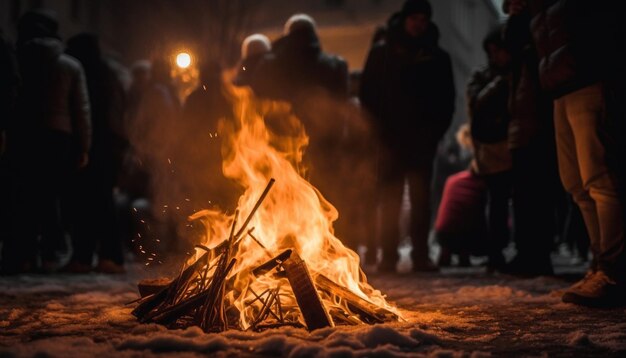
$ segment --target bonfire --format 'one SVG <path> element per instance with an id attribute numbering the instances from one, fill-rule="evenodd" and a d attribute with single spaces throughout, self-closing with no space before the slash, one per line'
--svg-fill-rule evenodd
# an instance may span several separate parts
<path id="1" fill-rule="evenodd" d="M 224 127 L 221 134 L 230 149 L 222 164 L 225 175 L 236 180 L 246 188 L 238 203 L 238 209 L 230 215 L 214 210 L 202 210 L 189 217 L 190 221 L 201 222 L 206 229 L 202 244 L 196 245 L 194 255 L 184 264 L 178 276 L 158 286 L 151 292 L 143 292 L 132 313 L 142 322 L 153 322 L 176 328 L 195 325 L 207 332 L 220 332 L 228 329 L 255 330 L 285 326 L 305 327 L 310 330 L 333 326 L 383 323 L 401 319 L 397 309 L 387 302 L 383 294 L 372 287 L 361 269 L 358 254 L 343 245 L 333 233 L 333 222 L 338 216 L 337 210 L 300 174 L 302 152 L 307 143 L 301 124 L 285 111 L 285 103 L 256 100 L 248 89 L 231 89 L 236 103 L 237 122 Z M 277 112 L 292 129 L 278 134 L 267 128 L 265 118 L 269 116 L 277 117 Z"/>

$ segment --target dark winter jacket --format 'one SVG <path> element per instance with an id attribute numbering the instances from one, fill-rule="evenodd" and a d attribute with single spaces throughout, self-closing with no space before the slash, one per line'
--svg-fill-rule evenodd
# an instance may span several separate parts
<path id="1" fill-rule="evenodd" d="M 468 112 L 472 137 L 484 143 L 493 143 L 507 139 L 509 114 L 508 111 L 508 82 L 506 76 L 488 67 L 474 72 L 468 84 L 466 93 L 468 106 Z"/>
<path id="2" fill-rule="evenodd" d="M 68 41 L 67 53 L 81 62 L 85 72 L 90 101 L 92 125 L 92 144 L 89 157 L 90 158 L 89 169 L 95 171 L 99 176 L 110 175 L 109 182 L 113 182 L 115 172 L 120 168 L 123 155 L 122 134 L 119 128 L 123 128 L 126 96 L 123 85 L 113 66 L 101 53 L 98 40 L 95 36 L 86 34 L 79 34 Z"/>
<path id="3" fill-rule="evenodd" d="M 507 21 L 504 33 L 504 39 L 511 54 L 512 61 L 511 70 L 509 105 L 510 118 L 508 138 L 510 148 L 514 149 L 528 146 L 537 141 L 553 140 L 552 109 L 552 99 L 543 92 L 540 83 L 538 69 L 538 56 L 530 32 L 530 12 L 526 11 L 523 13 L 510 16 Z"/>
<path id="4" fill-rule="evenodd" d="M 542 88 L 555 98 L 572 92 L 597 82 L 602 81 L 615 74 L 616 68 L 625 64 L 618 62 L 616 38 L 618 30 L 618 18 L 623 12 L 615 0 L 595 0 L 591 2 L 583 0 L 531 0 L 528 5 L 532 16 L 531 30 L 539 58 L 539 72 Z"/>
<path id="5" fill-rule="evenodd" d="M 0 132 L 6 129 L 10 121 L 14 119 L 16 101 L 19 82 L 19 74 L 14 50 L 2 36 L 0 36 Z"/>
<path id="6" fill-rule="evenodd" d="M 475 71 L 467 87 L 468 114 L 476 164 L 479 174 L 486 175 L 504 171 L 511 169 L 511 159 L 507 141 L 508 134 L 509 116 L 508 108 L 509 84 L 506 74 L 491 67 L 487 67 L 481 70 Z"/>
<path id="7" fill-rule="evenodd" d="M 80 63 L 75 59 L 63 53 L 63 45 L 59 40 L 52 38 L 36 38 L 21 45 L 18 49 L 18 60 L 23 84 L 21 90 L 18 102 L 18 118 L 12 127 L 21 131 L 54 130 L 71 134 L 82 152 L 88 153 L 91 143 L 91 125 L 89 100 L 84 72 Z"/>
<path id="8" fill-rule="evenodd" d="M 374 45 L 370 51 L 361 77 L 360 99 L 362 104 L 373 116 L 375 128 L 383 145 L 402 160 L 408 163 L 414 163 L 422 158 L 422 153 L 432 153 L 451 122 L 454 109 L 455 91 L 450 55 L 438 46 L 439 32 L 435 24 L 431 24 L 424 35 L 419 38 L 411 38 L 403 29 L 403 17 L 394 14 L 388 23 L 387 39 Z"/>
<path id="9" fill-rule="evenodd" d="M 289 101 L 297 102 L 311 95 L 315 95 L 321 90 L 333 97 L 339 97 L 347 100 L 348 92 L 348 69 L 347 62 L 339 56 L 323 52 L 317 35 L 313 29 L 307 28 L 301 28 L 290 33 L 274 42 L 272 50 L 282 91 L 282 95 Z"/>
<path id="10" fill-rule="evenodd" d="M 306 150 L 308 164 L 304 166 L 311 168 L 318 167 L 312 171 L 322 172 L 321 167 L 329 163 L 340 141 L 341 131 L 345 122 L 339 106 L 348 106 L 348 64 L 341 56 L 325 53 L 322 49 L 317 34 L 313 28 L 299 28 L 280 38 L 272 44 L 272 53 L 266 54 L 256 70 L 258 76 L 257 83 L 261 87 L 260 91 L 272 98 L 286 101 L 291 104 L 294 113 L 302 122 L 309 139 L 309 145 Z"/>

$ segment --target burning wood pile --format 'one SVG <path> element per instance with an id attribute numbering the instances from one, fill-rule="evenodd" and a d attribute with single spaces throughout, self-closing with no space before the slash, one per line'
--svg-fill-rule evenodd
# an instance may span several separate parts
<path id="1" fill-rule="evenodd" d="M 265 262 L 251 269 L 236 265 L 238 256 L 243 255 L 239 251 L 243 249 L 242 242 L 248 240 L 254 243 L 258 249 L 271 257 L 271 253 L 253 233 L 254 228 L 246 229 L 251 219 L 266 197 L 274 183 L 272 178 L 242 225 L 237 230 L 237 212 L 234 217 L 228 238 L 213 248 L 197 245 L 204 253 L 191 264 L 184 268 L 178 276 L 152 293 L 143 295 L 132 312 L 142 323 L 154 322 L 174 328 L 197 325 L 207 332 L 220 332 L 228 329 L 259 330 L 284 326 L 305 327 L 310 330 L 338 325 L 373 324 L 399 320 L 399 316 L 391 310 L 373 303 L 366 298 L 336 283 L 321 273 L 310 270 L 295 248 L 286 249 Z M 269 277 L 273 283 L 260 291 L 254 290 L 253 285 L 239 286 L 237 280 L 241 280 L 241 273 L 253 280 Z M 244 272 L 232 272 L 236 267 Z M 237 305 L 234 301 L 240 301 L 242 305 Z"/>
<path id="2" fill-rule="evenodd" d="M 188 260 L 178 276 L 159 285 L 139 284 L 142 295 L 132 313 L 141 321 L 159 323 L 173 328 L 197 325 L 207 332 L 217 332 L 229 329 L 252 330 L 286 326 L 305 327 L 310 330 L 338 325 L 372 324 L 400 320 L 397 309 L 388 303 L 382 293 L 370 286 L 361 268 L 358 254 L 346 247 L 334 234 L 333 224 L 339 213 L 301 174 L 302 154 L 309 140 L 300 123 L 282 103 L 257 100 L 247 89 L 232 90 L 237 115 L 233 123 L 224 123 L 220 136 L 227 149 L 222 168 L 224 175 L 240 183 L 246 189 L 238 202 L 238 209 L 232 216 L 214 209 L 195 212 L 189 219 L 204 225 L 202 244 L 195 247 L 195 255 Z M 293 124 L 293 128 L 276 133 L 266 127 L 265 118 L 281 118 L 281 123 Z M 239 211 L 247 215 L 240 225 Z M 143 289 L 152 287 L 152 293 Z"/>

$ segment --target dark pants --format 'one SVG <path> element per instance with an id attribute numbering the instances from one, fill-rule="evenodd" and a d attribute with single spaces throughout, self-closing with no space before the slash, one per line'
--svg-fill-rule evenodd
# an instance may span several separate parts
<path id="1" fill-rule="evenodd" d="M 72 243 L 73 251 L 72 260 L 90 266 L 97 252 L 99 260 L 107 259 L 119 264 L 123 264 L 123 244 L 116 215 L 113 194 L 112 167 L 97 161 L 91 163 L 76 175 L 73 181 L 73 187 L 71 203 L 72 211 Z"/>
<path id="2" fill-rule="evenodd" d="M 71 135 L 63 132 L 49 130 L 36 132 L 23 137 L 12 136 L 7 153 L 11 174 L 11 190 L 12 216 L 11 234 L 3 247 L 3 266 L 6 268 L 27 263 L 35 267 L 38 253 L 43 261 L 51 261 L 55 259 L 55 249 L 64 239 L 64 230 L 61 218 L 61 202 L 74 161 Z"/>
<path id="3" fill-rule="evenodd" d="M 502 255 L 502 251 L 508 244 L 510 240 L 509 219 L 509 201 L 511 197 L 511 171 L 505 171 L 483 176 L 487 186 L 488 201 L 487 202 L 487 227 L 488 229 L 486 247 L 488 256 L 495 257 Z"/>
<path id="4" fill-rule="evenodd" d="M 401 239 L 399 222 L 405 181 L 408 181 L 410 206 L 410 225 L 409 230 L 412 246 L 411 257 L 414 264 L 423 264 L 429 260 L 429 251 L 428 238 L 430 229 L 431 217 L 430 195 L 431 189 L 432 166 L 435 148 L 431 148 L 430 155 L 424 155 L 422 160 L 408 166 L 396 156 L 388 155 L 382 158 L 379 163 L 379 200 L 381 207 L 381 244 L 383 251 L 383 261 L 387 263 L 395 263 L 399 260 L 398 247 Z"/>
<path id="5" fill-rule="evenodd" d="M 525 147 L 512 150 L 512 170 L 513 188 L 512 197 L 514 221 L 513 236 L 517 251 L 518 258 L 530 264 L 551 264 L 550 255 L 555 243 L 557 208 L 557 199 L 562 196 L 563 190 L 558 177 L 554 144 L 547 140 L 537 141 Z"/>

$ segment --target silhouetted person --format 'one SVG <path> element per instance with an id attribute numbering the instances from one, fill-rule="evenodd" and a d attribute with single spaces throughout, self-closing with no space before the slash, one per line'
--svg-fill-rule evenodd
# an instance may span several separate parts
<path id="1" fill-rule="evenodd" d="M 435 239 L 440 244 L 440 252 L 438 262 L 439 267 L 451 265 L 452 254 L 458 255 L 458 266 L 470 266 L 470 255 L 484 256 L 488 245 L 487 234 L 487 223 L 485 215 L 485 210 L 487 202 L 487 186 L 483 177 L 477 173 L 477 167 L 475 158 L 470 161 L 466 168 L 450 175 L 446 178 L 442 192 L 440 204 L 437 209 L 434 224 Z M 456 136 L 458 146 L 473 153 L 473 147 L 469 124 L 465 123 L 459 127 Z"/>
<path id="2" fill-rule="evenodd" d="M 345 109 L 348 105 L 348 64 L 342 57 L 324 52 L 321 45 L 314 20 L 306 14 L 295 14 L 286 21 L 284 28 L 284 35 L 272 44 L 271 53 L 264 56 L 256 71 L 257 81 L 270 86 L 263 86 L 263 94 L 269 98 L 285 101 L 291 104 L 295 116 L 301 120 L 309 139 L 309 144 L 304 153 L 305 169 L 302 174 L 313 186 L 317 188 L 325 200 L 321 200 L 322 206 L 332 220 L 337 217 L 337 211 L 326 204 L 326 200 L 338 209 L 339 219 L 335 223 L 336 235 L 346 242 L 353 241 L 346 237 L 351 233 L 346 221 L 341 215 L 344 197 L 342 193 L 343 186 L 334 179 L 340 169 L 339 160 L 332 159 L 341 155 L 341 132 L 345 122 Z"/>
<path id="3" fill-rule="evenodd" d="M 386 40 L 378 43 L 370 50 L 363 73 L 360 98 L 363 106 L 373 114 L 375 130 L 378 134 L 381 144 L 380 155 L 378 160 L 381 209 L 381 242 L 383 246 L 383 261 L 379 269 L 383 271 L 394 271 L 399 257 L 398 248 L 400 236 L 398 223 L 405 180 L 409 183 L 411 210 L 410 234 L 413 246 L 411 254 L 414 271 L 436 270 L 429 257 L 428 236 L 431 216 L 429 203 L 433 161 L 438 143 L 449 126 L 452 118 L 455 94 L 450 56 L 438 46 L 439 33 L 437 26 L 431 21 L 432 9 L 427 0 L 411 0 L 405 2 L 401 11 L 392 15 L 388 22 Z"/>
<path id="4" fill-rule="evenodd" d="M 17 66 L 17 60 L 13 46 L 6 41 L 0 28 L 0 242 L 6 241 L 11 233 L 10 226 L 11 205 L 10 196 L 10 170 L 7 159 L 5 155 L 6 143 L 6 132 L 7 128 L 15 119 L 15 114 L 18 90 L 19 86 L 19 72 Z"/>
<path id="5" fill-rule="evenodd" d="M 222 169 L 223 159 L 229 149 L 224 147 L 223 138 L 226 121 L 233 122 L 232 102 L 226 97 L 222 76 L 221 66 L 215 61 L 204 61 L 200 67 L 200 82 L 197 88 L 187 97 L 183 109 L 182 123 L 185 140 L 182 144 L 183 150 L 177 162 L 184 186 L 183 191 L 189 195 L 202 208 L 218 207 L 225 212 L 233 212 L 236 208 L 239 197 L 242 193 L 239 186 L 233 181 L 225 177 Z"/>
<path id="6" fill-rule="evenodd" d="M 99 40 L 96 35 L 83 33 L 69 39 L 66 52 L 80 61 L 85 71 L 92 113 L 92 145 L 89 153 L 90 161 L 87 166 L 76 175 L 70 192 L 72 217 L 72 241 L 73 253 L 69 263 L 63 270 L 76 273 L 91 271 L 95 255 L 97 258 L 96 271 L 107 273 L 124 273 L 124 261 L 121 238 L 118 227 L 113 198 L 113 192 L 123 155 L 120 144 L 123 140 L 116 131 L 125 114 L 125 91 L 117 74 L 101 52 Z"/>
<path id="7" fill-rule="evenodd" d="M 532 41 L 529 25 L 531 20 L 528 9 L 519 9 L 513 0 L 509 5 L 505 1 L 504 8 L 509 14 L 504 33 L 505 42 L 511 53 L 512 60 L 510 82 L 508 142 L 512 157 L 512 185 L 513 237 L 517 254 L 503 270 L 510 274 L 526 276 L 549 275 L 553 274 L 551 255 L 554 246 L 557 229 L 556 217 L 558 210 L 558 200 L 564 199 L 564 193 L 558 177 L 552 105 L 551 99 L 542 92 L 539 80 L 537 51 Z"/>
<path id="8" fill-rule="evenodd" d="M 61 223 L 59 206 L 61 194 L 68 183 L 70 173 L 88 164 L 88 154 L 91 143 L 91 126 L 89 101 L 83 69 L 79 62 L 71 57 L 63 54 L 63 46 L 57 37 L 58 24 L 51 13 L 41 10 L 34 10 L 23 14 L 18 23 L 18 61 L 23 85 L 19 93 L 17 119 L 10 127 L 8 135 L 10 139 L 7 151 L 12 171 L 16 174 L 13 185 L 14 203 L 13 236 L 3 250 L 3 268 L 12 272 L 28 271 L 36 268 L 38 251 L 41 251 L 42 268 L 49 269 L 56 264 L 54 249 L 56 243 L 64 241 L 64 232 Z M 42 238 L 37 242 L 39 234 Z"/>
<path id="9" fill-rule="evenodd" d="M 483 42 L 483 47 L 488 57 L 488 66 L 474 72 L 468 84 L 466 93 L 468 105 L 468 113 L 477 172 L 486 182 L 488 195 L 487 218 L 488 227 L 486 245 L 488 252 L 488 270 L 502 269 L 505 263 L 502 251 L 508 244 L 510 239 L 509 222 L 509 201 L 511 197 L 511 156 L 507 142 L 509 118 L 508 104 L 509 88 L 509 78 L 511 56 L 503 40 L 502 27 L 498 26 L 487 35 Z"/>
<path id="10" fill-rule="evenodd" d="M 186 221 L 182 212 L 176 209 L 187 196 L 181 189 L 180 181 L 177 177 L 176 160 L 177 151 L 180 151 L 180 143 L 182 131 L 181 122 L 182 106 L 171 76 L 171 64 L 164 58 L 156 58 L 151 64 L 150 82 L 142 96 L 137 112 L 137 117 L 129 123 L 129 137 L 140 168 L 146 175 L 147 182 L 143 189 L 142 207 L 132 206 L 141 209 L 139 215 L 135 215 L 135 230 L 144 238 L 143 243 L 136 242 L 137 249 L 141 244 L 144 248 L 150 243 L 154 253 L 179 249 L 178 226 Z M 161 243 L 155 244 L 155 238 L 159 239 Z M 149 255 L 150 251 L 146 248 L 144 251 Z"/>
<path id="11" fill-rule="evenodd" d="M 609 111 L 611 102 L 607 99 L 617 90 L 623 90 L 624 85 L 615 79 L 624 74 L 623 49 L 624 43 L 616 41 L 623 38 L 623 8 L 613 1 L 601 1 L 589 2 L 577 0 L 567 1 L 530 1 L 528 10 L 532 16 L 531 29 L 539 57 L 538 70 L 543 90 L 554 99 L 554 122 L 556 135 L 559 170 L 563 184 L 581 210 L 590 238 L 593 262 L 586 276 L 567 290 L 562 297 L 563 301 L 587 306 L 624 305 L 626 296 L 626 275 L 624 219 L 624 203 L 620 199 L 620 189 L 614 167 L 609 164 L 606 142 L 601 138 L 607 129 L 607 116 L 618 114 Z M 620 155 L 623 167 L 624 153 Z"/>
<path id="12" fill-rule="evenodd" d="M 258 97 L 272 96 L 271 92 L 267 94 L 268 88 L 266 87 L 271 86 L 270 81 L 270 77 L 267 73 L 260 74 L 257 67 L 261 66 L 266 56 L 271 56 L 271 43 L 268 37 L 260 33 L 256 33 L 246 37 L 242 43 L 241 50 L 241 60 L 239 64 L 237 73 L 233 83 L 238 86 L 250 86 Z"/>

